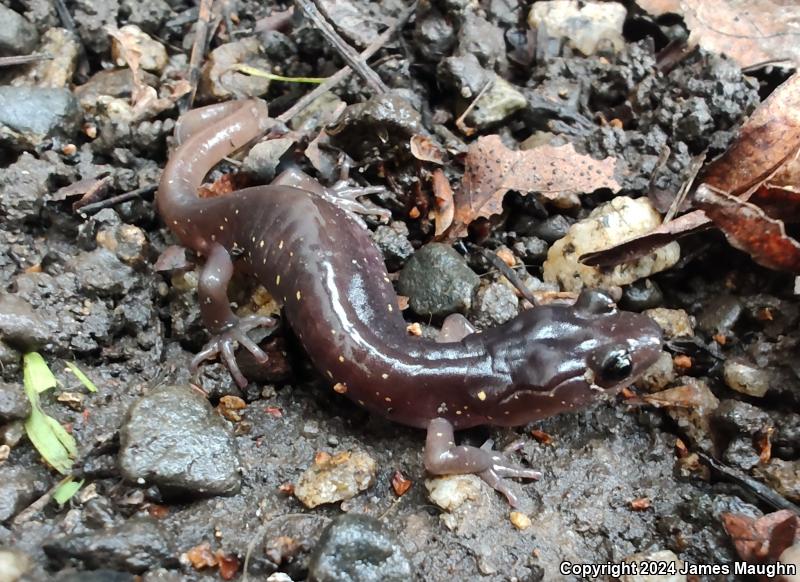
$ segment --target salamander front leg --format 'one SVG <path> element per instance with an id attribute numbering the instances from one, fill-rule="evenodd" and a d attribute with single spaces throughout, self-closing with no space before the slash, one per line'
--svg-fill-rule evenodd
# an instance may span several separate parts
<path id="1" fill-rule="evenodd" d="M 233 265 L 228 251 L 221 244 L 214 244 L 207 254 L 207 259 L 200 276 L 198 291 L 201 313 L 204 323 L 212 335 L 211 339 L 193 359 L 191 364 L 192 370 L 196 371 L 201 362 L 220 356 L 236 382 L 241 387 L 245 387 L 247 382 L 236 361 L 234 354 L 237 344 L 242 346 L 250 352 L 260 364 L 266 363 L 268 356 L 246 333 L 257 327 L 274 327 L 276 323 L 275 319 L 267 316 L 255 315 L 240 318 L 233 313 L 227 295 L 227 288 L 233 272 Z"/>
<path id="2" fill-rule="evenodd" d="M 510 462 L 501 454 L 491 449 L 492 442 L 488 441 L 481 448 L 470 446 L 456 446 L 452 424 L 444 418 L 437 418 L 430 421 L 428 426 L 424 456 L 425 467 L 429 473 L 437 475 L 462 474 L 476 474 L 494 489 L 505 495 L 510 505 L 516 508 L 518 500 L 506 483 L 505 477 L 538 480 L 542 474 Z"/>

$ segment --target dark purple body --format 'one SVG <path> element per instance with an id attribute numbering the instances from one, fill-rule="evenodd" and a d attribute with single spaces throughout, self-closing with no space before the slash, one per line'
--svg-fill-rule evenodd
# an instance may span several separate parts
<path id="1" fill-rule="evenodd" d="M 588 404 L 597 397 L 632 383 L 655 359 L 660 350 L 660 331 L 650 318 L 617 310 L 604 294 L 586 291 L 575 306 L 541 306 L 525 312 L 509 323 L 453 343 L 440 343 L 409 336 L 381 255 L 366 230 L 351 215 L 311 191 L 320 189 L 318 184 L 309 189 L 278 185 L 249 188 L 218 199 L 198 199 L 194 193 L 207 172 L 221 157 L 259 134 L 258 116 L 267 114 L 256 103 L 245 102 L 240 111 L 228 112 L 224 120 L 193 133 L 170 160 L 158 194 L 159 211 L 184 244 L 212 258 L 231 250 L 243 267 L 254 275 L 284 307 L 286 318 L 317 368 L 337 390 L 372 411 L 409 426 L 426 427 L 433 418 L 445 418 L 457 429 L 481 424 L 518 425 Z M 225 306 L 219 305 L 219 319 L 211 306 L 203 313 L 210 328 L 224 329 Z M 221 298 L 213 293 L 202 301 L 216 304 Z M 629 364 L 620 376 L 620 360 Z M 220 285 L 228 283 L 223 274 L 218 276 Z M 213 273 L 208 280 L 213 291 Z"/>

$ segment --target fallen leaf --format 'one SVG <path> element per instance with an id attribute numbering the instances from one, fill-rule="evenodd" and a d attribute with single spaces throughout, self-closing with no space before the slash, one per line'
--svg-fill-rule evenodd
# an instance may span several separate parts
<path id="1" fill-rule="evenodd" d="M 441 169 L 436 169 L 433 173 L 431 179 L 433 192 L 436 204 L 434 209 L 435 227 L 435 236 L 439 237 L 449 228 L 453 221 L 455 210 L 453 192 L 449 182 Z"/>
<path id="2" fill-rule="evenodd" d="M 75 481 L 71 475 L 61 481 L 53 493 L 53 499 L 60 507 L 67 503 L 78 491 L 82 486 L 85 480 Z"/>
<path id="3" fill-rule="evenodd" d="M 85 374 L 79 369 L 77 365 L 69 361 L 64 360 L 67 367 L 86 388 L 91 392 L 97 392 L 97 388 Z"/>
<path id="4" fill-rule="evenodd" d="M 681 12 L 690 31 L 689 45 L 698 45 L 711 52 L 723 53 L 735 60 L 742 69 L 768 62 L 785 61 L 800 63 L 800 5 L 772 0 L 680 0 Z"/>
<path id="5" fill-rule="evenodd" d="M 242 398 L 231 395 L 226 395 L 222 397 L 221 396 L 217 409 L 220 414 L 229 421 L 236 422 L 242 421 L 239 411 L 246 409 L 246 403 Z"/>
<path id="6" fill-rule="evenodd" d="M 770 217 L 759 207 L 723 192 L 703 186 L 695 194 L 695 204 L 701 207 L 706 214 L 724 233 L 728 241 L 732 246 L 749 254 L 756 263 L 771 269 L 800 273 L 800 244 L 786 234 L 785 226 L 782 221 Z"/>
<path id="7" fill-rule="evenodd" d="M 392 486 L 395 494 L 399 497 L 403 496 L 410 488 L 413 482 L 409 479 L 401 472 L 398 470 L 396 470 L 393 475 L 391 480 Z"/>
<path id="8" fill-rule="evenodd" d="M 621 188 L 616 179 L 617 159 L 609 157 L 601 161 L 577 152 L 572 144 L 557 146 L 545 144 L 530 150 L 516 151 L 506 147 L 497 134 L 479 138 L 470 145 L 465 160 L 465 172 L 461 190 L 455 196 L 455 211 L 454 222 L 447 234 L 450 239 L 464 236 L 470 223 L 480 217 L 487 218 L 502 211 L 503 198 L 509 190 L 519 191 L 522 195 L 535 191 L 550 199 L 560 195 L 592 192 L 600 188 L 608 188 L 615 192 Z"/>
<path id="9" fill-rule="evenodd" d="M 745 561 L 758 563 L 768 560 L 776 560 L 785 549 L 800 540 L 800 518 L 793 512 L 789 510 L 781 510 L 764 516 L 757 519 L 743 514 L 725 513 L 721 515 L 724 528 L 732 540 L 739 556 Z"/>
<path id="10" fill-rule="evenodd" d="M 218 562 L 217 558 L 211 550 L 209 542 L 204 542 L 187 551 L 185 555 L 192 567 L 198 570 L 205 568 L 217 566 Z"/>
<path id="11" fill-rule="evenodd" d="M 416 159 L 442 165 L 445 160 L 445 152 L 432 140 L 426 136 L 417 134 L 410 137 L 410 149 L 411 153 Z"/>
<path id="12" fill-rule="evenodd" d="M 759 461 L 761 464 L 765 464 L 769 462 L 772 456 L 772 444 L 771 439 L 774 432 L 774 427 L 768 427 L 767 429 L 760 432 L 757 436 L 755 440 L 756 447 L 759 452 Z"/>
<path id="13" fill-rule="evenodd" d="M 775 180 L 784 182 L 794 180 L 797 153 L 800 148 L 800 73 L 796 73 L 767 96 L 744 124 L 730 148 L 720 157 L 709 164 L 702 175 L 702 181 L 717 189 L 746 196 L 758 187 L 761 182 Z M 624 242 L 608 249 L 584 255 L 580 259 L 584 264 L 600 267 L 610 267 L 645 256 L 660 247 L 681 237 L 698 232 L 710 226 L 711 221 L 702 210 L 694 210 L 660 226 L 649 233 Z M 790 166 L 785 175 L 782 169 L 785 164 Z"/>
<path id="14" fill-rule="evenodd" d="M 554 441 L 553 437 L 549 434 L 543 431 L 537 429 L 531 430 L 531 434 L 535 440 L 545 445 L 551 445 Z"/>
<path id="15" fill-rule="evenodd" d="M 233 554 L 228 554 L 220 550 L 215 553 L 218 563 L 220 577 L 224 580 L 229 580 L 233 579 L 239 570 L 240 564 L 238 557 Z"/>

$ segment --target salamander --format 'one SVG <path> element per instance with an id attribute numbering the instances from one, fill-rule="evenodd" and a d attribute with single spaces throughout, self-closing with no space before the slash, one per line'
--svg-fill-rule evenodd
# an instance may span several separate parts
<path id="1" fill-rule="evenodd" d="M 262 135 L 271 126 L 265 102 L 251 99 L 208 106 L 185 113 L 176 126 L 177 147 L 165 167 L 156 198 L 159 214 L 182 243 L 205 257 L 198 287 L 201 315 L 213 337 L 192 363 L 220 356 L 239 385 L 247 384 L 233 357 L 237 343 L 263 363 L 267 356 L 246 333 L 255 327 L 276 325 L 275 319 L 258 315 L 239 318 L 232 311 L 226 292 L 235 262 L 255 277 L 283 307 L 283 314 L 318 371 L 338 391 L 370 411 L 402 424 L 427 429 L 425 467 L 433 474 L 476 473 L 513 503 L 517 502 L 503 477 L 538 479 L 537 471 L 512 463 L 488 447 L 455 446 L 453 431 L 478 425 L 517 426 L 589 404 L 634 382 L 656 359 L 662 347 L 659 327 L 644 315 L 618 310 L 606 292 L 584 289 L 573 306 L 549 305 L 526 310 L 505 324 L 446 343 L 410 336 L 382 257 L 361 221 L 329 199 L 319 182 L 290 173 L 267 185 L 246 188 L 225 196 L 201 199 L 196 193 L 207 173 L 224 157 Z"/>

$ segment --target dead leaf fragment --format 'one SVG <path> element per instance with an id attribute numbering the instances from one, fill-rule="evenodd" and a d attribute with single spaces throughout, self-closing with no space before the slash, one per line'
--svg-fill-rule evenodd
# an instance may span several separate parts
<path id="1" fill-rule="evenodd" d="M 690 31 L 689 44 L 698 45 L 709 51 L 728 55 L 744 68 L 767 62 L 784 61 L 800 63 L 800 4 L 771 0 L 680 0 L 681 10 Z"/>
<path id="2" fill-rule="evenodd" d="M 745 561 L 758 563 L 768 560 L 776 560 L 784 550 L 800 539 L 800 518 L 790 510 L 781 510 L 756 519 L 743 514 L 725 513 L 721 516 L 724 528 L 732 540 L 739 556 Z"/>
<path id="3" fill-rule="evenodd" d="M 453 192 L 449 182 L 441 169 L 436 169 L 431 176 L 432 188 L 436 203 L 434 212 L 435 224 L 435 236 L 439 237 L 449 228 L 453 221 L 455 208 Z"/>
<path id="4" fill-rule="evenodd" d="M 503 200 L 508 190 L 516 190 L 523 194 L 538 192 L 551 199 L 560 195 L 592 192 L 600 188 L 608 188 L 615 192 L 621 188 L 615 177 L 618 160 L 610 157 L 603 160 L 596 160 L 590 156 L 578 153 L 572 144 L 557 146 L 545 144 L 530 150 L 516 151 L 505 147 L 499 135 L 489 135 L 478 139 L 469 146 L 465 161 L 465 173 L 461 189 L 455 196 L 455 212 L 454 223 L 448 235 L 454 238 L 464 236 L 470 223 L 480 217 L 487 218 L 502 211 Z"/>
<path id="5" fill-rule="evenodd" d="M 442 165 L 445 160 L 445 152 L 432 140 L 427 136 L 416 134 L 410 138 L 410 149 L 411 153 L 416 159 Z"/>
<path id="6" fill-rule="evenodd" d="M 800 274 L 800 244 L 786 234 L 785 226 L 782 221 L 771 218 L 761 209 L 750 203 L 725 193 L 702 186 L 695 195 L 695 201 L 723 232 L 731 245 L 751 255 L 755 262 L 770 269 L 786 271 Z"/>
<path id="7" fill-rule="evenodd" d="M 404 475 L 401 471 L 397 470 L 393 474 L 391 482 L 395 494 L 399 497 L 403 496 L 410 488 L 413 482 Z"/>

